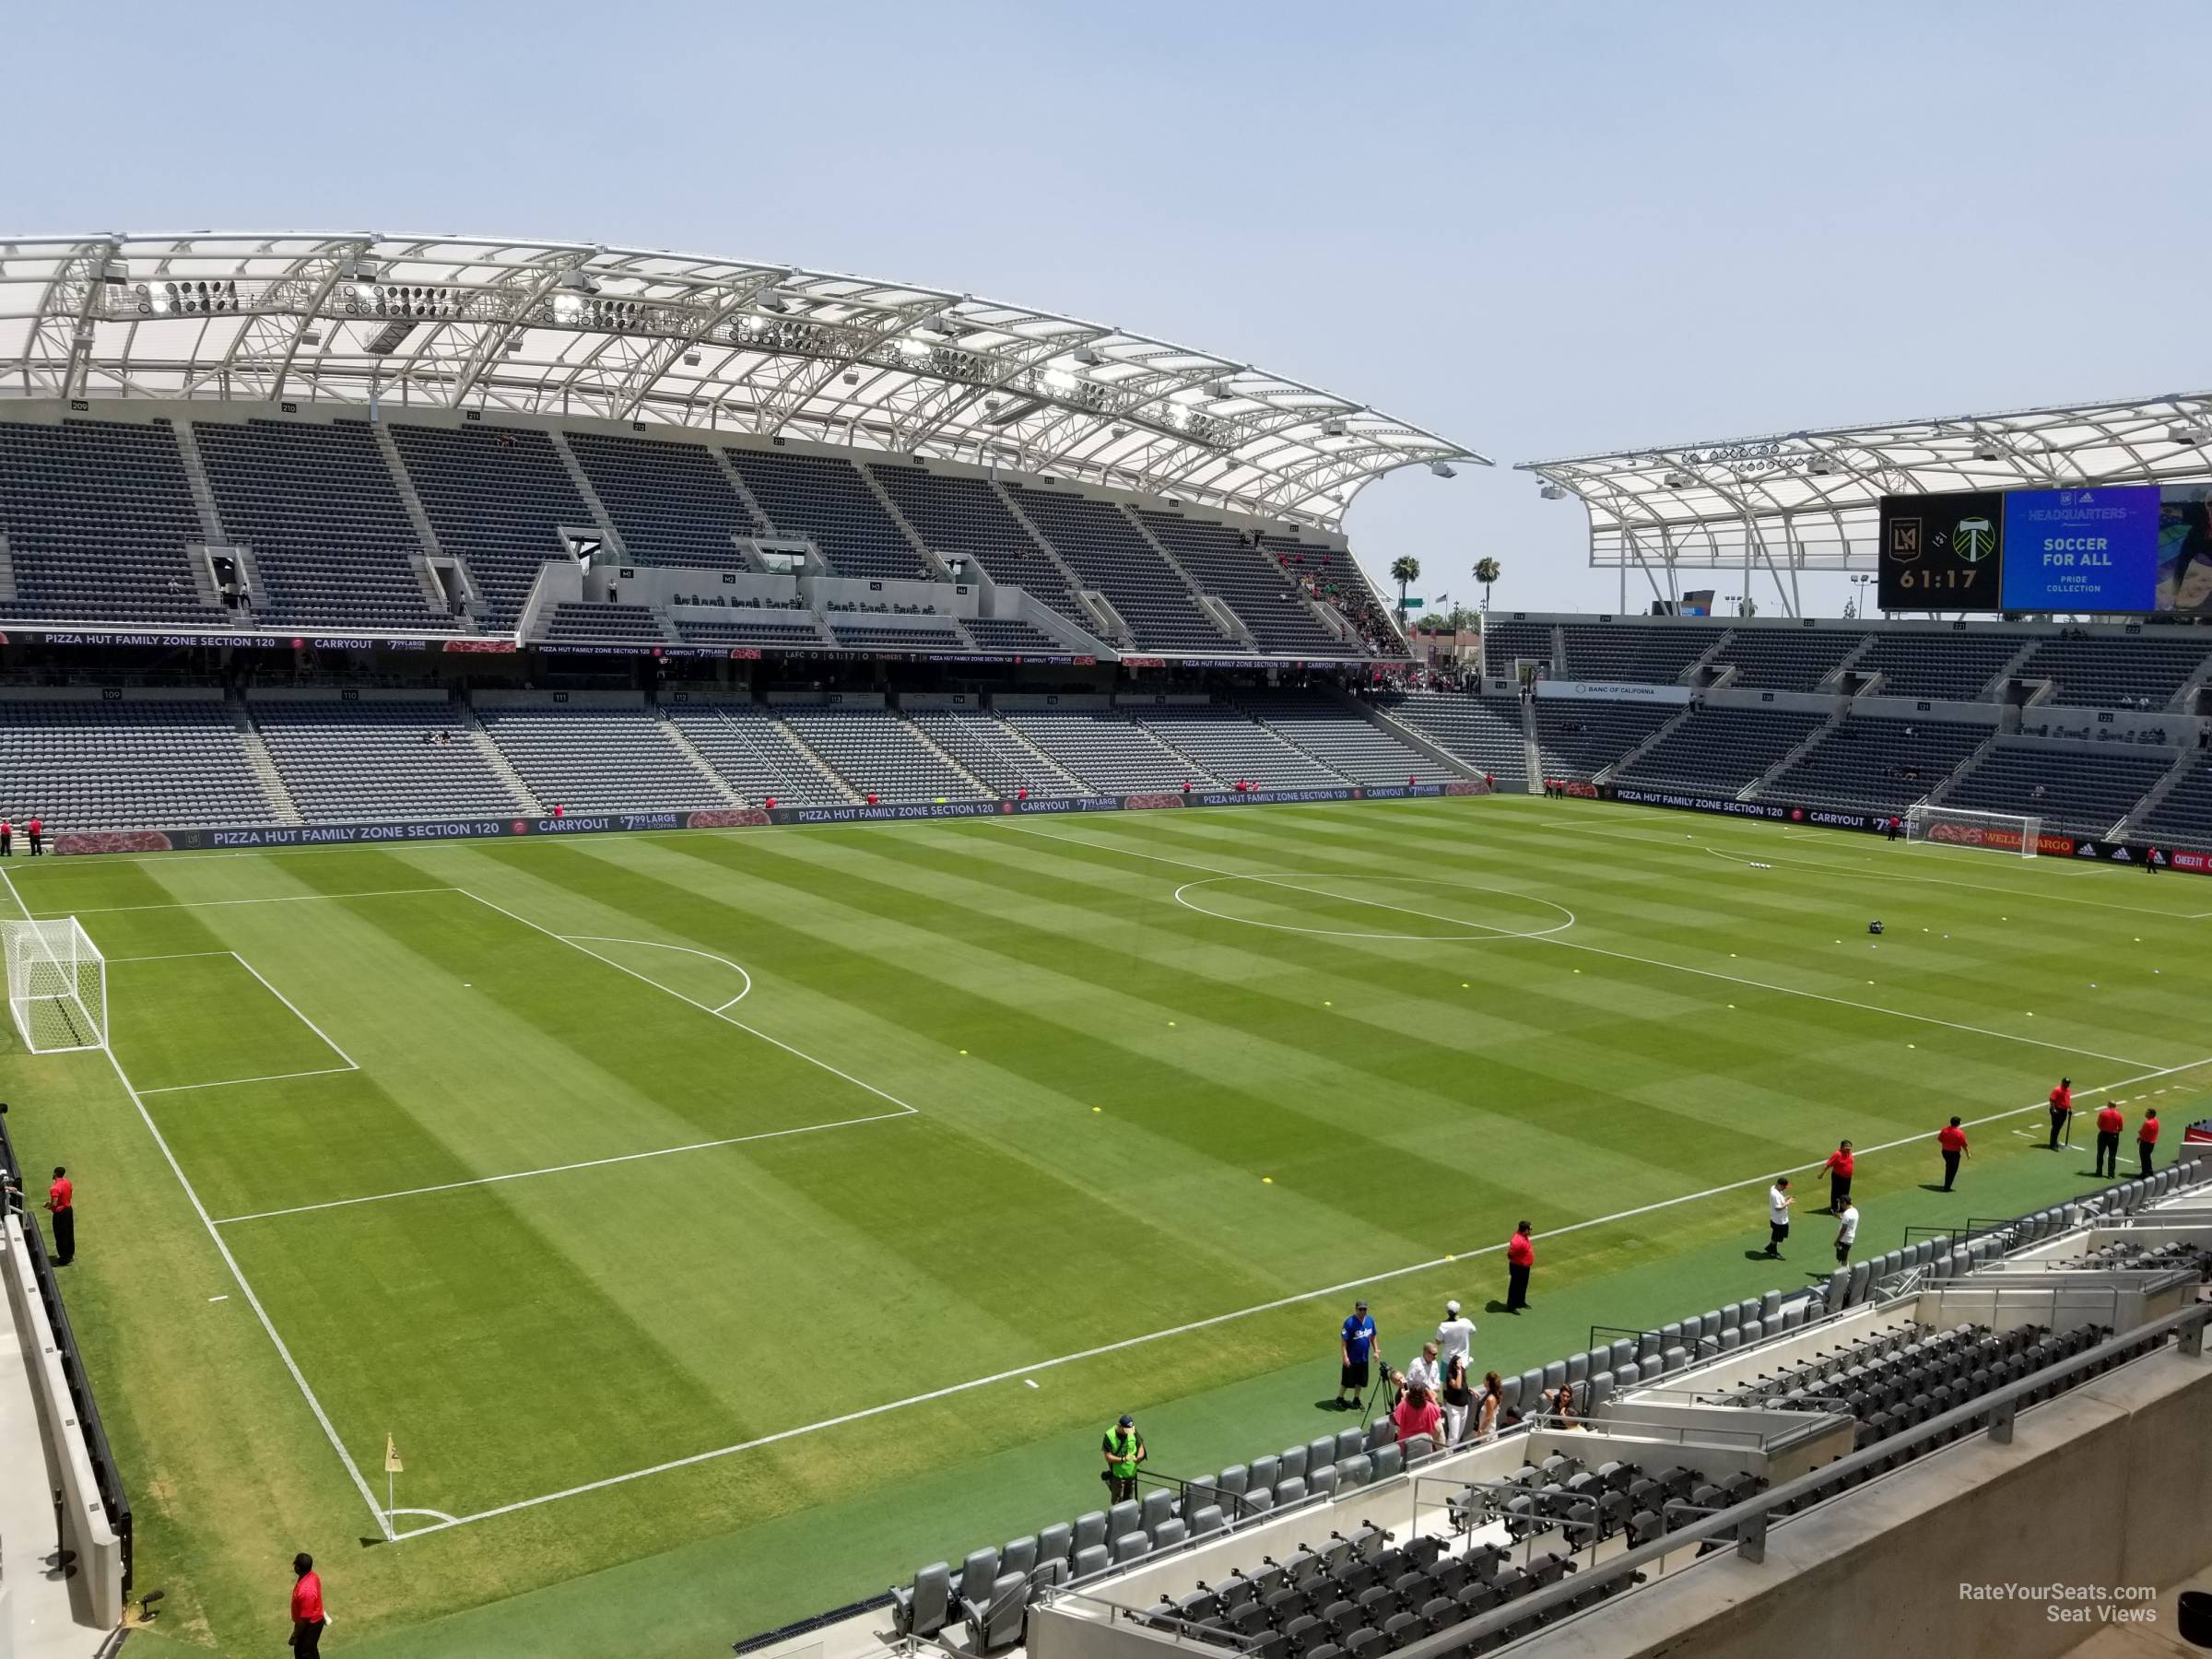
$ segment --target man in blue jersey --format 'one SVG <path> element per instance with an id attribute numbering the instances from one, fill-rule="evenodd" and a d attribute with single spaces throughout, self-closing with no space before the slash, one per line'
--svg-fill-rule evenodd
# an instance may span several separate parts
<path id="1" fill-rule="evenodd" d="M 1370 1382 L 1371 1360 L 1378 1331 L 1364 1300 L 1356 1301 L 1354 1312 L 1343 1322 L 1340 1341 L 1340 1384 L 1335 1406 L 1357 1407 Z"/>

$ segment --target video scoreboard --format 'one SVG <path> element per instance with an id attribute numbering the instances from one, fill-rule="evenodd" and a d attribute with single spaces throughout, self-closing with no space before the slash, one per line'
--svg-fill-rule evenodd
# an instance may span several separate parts
<path id="1" fill-rule="evenodd" d="M 1877 597 L 1883 609 L 2136 614 L 2165 610 L 2212 612 L 2212 485 L 2139 485 L 1883 497 L 1880 506 Z"/>

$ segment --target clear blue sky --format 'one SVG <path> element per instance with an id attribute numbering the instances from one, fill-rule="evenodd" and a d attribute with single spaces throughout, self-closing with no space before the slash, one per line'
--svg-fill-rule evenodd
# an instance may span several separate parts
<path id="1" fill-rule="evenodd" d="M 2206 386 L 2204 284 L 2212 264 L 2212 6 L 1994 4 L 1394 6 L 1152 4 L 924 6 L 616 4 L 135 5 L 9 9 L 10 95 L 0 106 L 0 231 L 306 228 L 489 232 L 725 253 L 926 282 L 1092 317 L 1260 363 L 1402 414 L 1497 457 L 1496 471 L 1399 475 L 1359 498 L 1347 525 L 1371 569 L 1414 553 L 1428 592 L 1474 595 L 1466 567 L 1485 553 L 1506 564 L 1499 606 L 1612 608 L 1615 576 L 1585 569 L 1580 507 L 1542 501 L 1508 463 L 1593 449 Z M 1844 595 L 1830 578 L 1806 602 L 1832 614 Z"/>

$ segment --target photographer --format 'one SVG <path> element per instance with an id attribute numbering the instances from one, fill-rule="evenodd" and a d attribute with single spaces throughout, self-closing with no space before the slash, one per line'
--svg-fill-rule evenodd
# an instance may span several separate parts
<path id="1" fill-rule="evenodd" d="M 1101 1447 L 1105 1465 L 1101 1477 L 1109 1486 L 1111 1500 L 1115 1502 L 1135 1500 L 1137 1489 L 1137 1469 L 1148 1455 L 1142 1435 L 1135 1430 L 1133 1416 L 1124 1413 L 1102 1439 Z"/>

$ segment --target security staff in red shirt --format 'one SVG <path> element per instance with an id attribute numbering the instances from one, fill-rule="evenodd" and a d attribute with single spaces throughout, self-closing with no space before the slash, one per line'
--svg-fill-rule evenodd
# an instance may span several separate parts
<path id="1" fill-rule="evenodd" d="M 1849 1200 L 1855 1166 L 1852 1142 L 1847 1139 L 1841 1142 L 1836 1152 L 1830 1155 L 1824 1166 L 1830 1179 L 1831 1196 L 1828 1213 L 1840 1216 Z"/>
<path id="2" fill-rule="evenodd" d="M 2147 1110 L 2138 1130 L 2139 1175 L 2146 1177 L 2151 1175 L 2156 1145 L 2160 1126 L 2155 1108 Z"/>
<path id="3" fill-rule="evenodd" d="M 1508 1243 L 1509 1286 L 1506 1312 L 1518 1314 L 1528 1305 L 1527 1293 L 1535 1255 L 1530 1221 L 1524 1219 L 1518 1222 L 1515 1232 Z"/>
<path id="4" fill-rule="evenodd" d="M 1937 1137 L 1944 1167 L 1943 1192 L 1952 1192 L 1961 1158 L 1969 1155 L 1968 1138 L 1960 1125 L 1960 1117 L 1953 1116 L 1947 1126 L 1939 1130 Z"/>
<path id="5" fill-rule="evenodd" d="M 296 1555 L 292 1565 L 297 1578 L 288 1606 L 293 1629 L 288 1643 L 296 1655 L 305 1659 L 319 1654 L 321 1636 L 327 1623 L 319 1575 L 314 1571 L 312 1557 L 303 1551 Z"/>
<path id="6" fill-rule="evenodd" d="M 29 855 L 35 858 L 43 853 L 42 841 L 43 828 L 41 819 L 34 815 L 28 820 L 27 829 Z"/>
<path id="7" fill-rule="evenodd" d="M 2117 1104 L 2108 1100 L 2097 1114 L 2096 1174 L 2116 1178 L 2118 1151 L 2124 1119 Z"/>
<path id="8" fill-rule="evenodd" d="M 65 1266 L 72 1263 L 75 1248 L 73 1183 L 68 1180 L 65 1168 L 58 1166 L 54 1168 L 46 1206 L 50 1214 L 53 1243 L 53 1265 Z"/>
<path id="9" fill-rule="evenodd" d="M 2060 1084 L 2052 1090 L 2049 1098 L 2050 1127 L 2049 1149 L 2059 1149 L 2061 1131 L 2068 1128 L 2073 1109 L 2070 1077 L 2062 1077 Z"/>

